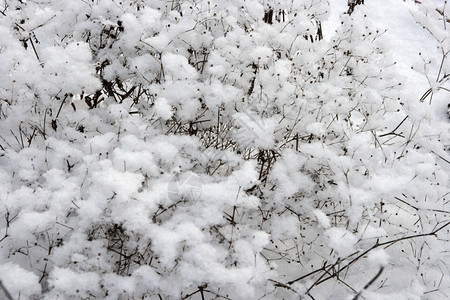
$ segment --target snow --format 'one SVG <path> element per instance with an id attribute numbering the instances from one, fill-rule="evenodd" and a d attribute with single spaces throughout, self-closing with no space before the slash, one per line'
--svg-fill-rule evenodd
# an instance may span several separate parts
<path id="1" fill-rule="evenodd" d="M 367 1 L 348 15 L 347 1 L 264 1 L 256 0 L 77 2 L 57 1 L 20 1 L 9 7 L 0 6 L 0 266 L 0 280 L 14 299 L 122 299 L 158 296 L 165 299 L 210 298 L 248 299 L 351 298 L 383 267 L 383 274 L 360 294 L 366 299 L 444 299 L 449 293 L 448 249 L 450 132 L 448 110 L 449 57 L 448 24 L 442 17 L 450 15 L 449 6 L 443 1 Z M 273 19 L 267 22 L 268 9 L 273 7 Z M 324 40 L 317 34 L 321 25 Z"/>
<path id="2" fill-rule="evenodd" d="M 321 227 L 325 229 L 329 229 L 331 227 L 329 218 L 327 217 L 325 213 L 324 213 L 320 210 L 317 209 L 313 211 L 313 213 L 317 219 L 317 220 Z"/>
<path id="3" fill-rule="evenodd" d="M 328 237 L 328 245 L 337 252 L 339 257 L 343 258 L 351 254 L 356 250 L 354 247 L 358 239 L 351 233 L 343 228 L 332 227 L 326 230 L 326 234 Z"/>
<path id="4" fill-rule="evenodd" d="M 372 251 L 371 251 L 368 256 L 369 263 L 373 266 L 376 267 L 384 267 L 388 266 L 389 261 L 389 257 L 384 249 L 377 249 Z"/>
<path id="5" fill-rule="evenodd" d="M 164 68 L 165 73 L 168 78 L 174 81 L 179 80 L 183 80 L 194 79 L 197 77 L 197 73 L 195 69 L 190 65 L 189 65 L 187 60 L 184 56 L 176 54 L 168 53 L 162 57 L 162 61 Z"/>
<path id="6" fill-rule="evenodd" d="M 167 120 L 171 118 L 173 114 L 172 107 L 168 104 L 166 99 L 162 97 L 159 97 L 155 102 L 155 111 L 156 115 L 164 120 Z"/>
<path id="7" fill-rule="evenodd" d="M 68 296 L 77 297 L 87 297 L 89 292 L 96 292 L 100 287 L 100 278 L 97 273 L 91 272 L 84 272 L 81 277 L 80 274 L 69 269 L 61 268 L 55 268 L 55 270 L 53 271 L 49 280 L 50 285 L 57 291 L 61 292 Z"/>
<path id="8" fill-rule="evenodd" d="M 9 294 L 15 299 L 22 297 L 26 298 L 31 296 L 36 295 L 41 293 L 41 287 L 39 283 L 39 277 L 35 274 L 23 268 L 18 265 L 10 263 L 4 263 L 0 265 L 0 272 L 1 274 L 0 279 L 3 286 L 7 287 Z"/>
<path id="9" fill-rule="evenodd" d="M 236 121 L 240 127 L 237 131 L 235 135 L 236 140 L 238 140 L 240 144 L 249 145 L 254 145 L 259 148 L 266 149 L 271 149 L 274 145 L 273 134 L 276 125 L 275 120 L 267 119 L 262 119 L 255 115 L 249 111 L 242 113 L 237 113 L 235 116 Z"/>

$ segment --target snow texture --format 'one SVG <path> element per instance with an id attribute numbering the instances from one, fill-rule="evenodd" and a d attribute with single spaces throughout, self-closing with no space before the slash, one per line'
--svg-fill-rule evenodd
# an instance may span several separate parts
<path id="1" fill-rule="evenodd" d="M 213 0 L 55 1 L 3 1 L 0 9 L 0 299 L 358 299 L 446 299 L 450 293 L 449 241 L 450 213 L 450 128 L 449 124 L 450 66 L 450 6 L 443 0 L 412 1 L 276 0 Z"/>

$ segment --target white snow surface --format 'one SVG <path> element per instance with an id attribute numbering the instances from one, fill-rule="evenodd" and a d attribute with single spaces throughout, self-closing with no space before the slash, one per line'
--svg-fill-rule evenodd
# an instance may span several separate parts
<path id="1" fill-rule="evenodd" d="M 0 247 L 0 298 L 36 299 L 352 299 L 358 294 L 366 299 L 443 299 L 450 295 L 450 126 L 448 107 L 450 100 L 450 5 L 445 1 L 366 1 L 349 16 L 346 0 L 310 1 L 235 0 L 231 1 L 116 1 L 70 2 L 58 0 L 49 2 L 18 1 L 14 4 L 0 4 Z M 371 282 L 380 269 L 383 274 Z M 318 38 L 321 25 L 324 39 Z"/>

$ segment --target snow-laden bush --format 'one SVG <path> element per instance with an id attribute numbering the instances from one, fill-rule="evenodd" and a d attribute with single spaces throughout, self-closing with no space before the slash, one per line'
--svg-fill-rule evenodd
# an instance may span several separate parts
<path id="1" fill-rule="evenodd" d="M 449 133 L 442 124 L 437 129 L 428 105 L 419 101 L 423 94 L 404 88 L 407 78 L 400 72 L 381 30 L 371 24 L 371 11 L 363 5 L 354 6 L 350 14 L 342 14 L 334 35 L 323 38 L 323 26 L 334 6 L 325 1 L 210 0 L 190 1 L 54 1 L 6 1 L 0 9 L 0 193 L 1 197 L 0 280 L 13 298 L 78 299 L 272 299 L 325 298 L 418 299 L 422 296 L 441 300 L 449 291 L 448 249 L 449 191 Z M 416 20 L 434 32 L 443 32 L 439 15 L 447 16 L 448 8 L 437 5 L 432 16 L 413 9 Z M 438 77 L 439 87 L 431 86 L 431 93 L 446 92 L 442 80 L 448 77 L 448 64 L 443 63 Z M 445 42 L 440 40 L 446 62 Z"/>

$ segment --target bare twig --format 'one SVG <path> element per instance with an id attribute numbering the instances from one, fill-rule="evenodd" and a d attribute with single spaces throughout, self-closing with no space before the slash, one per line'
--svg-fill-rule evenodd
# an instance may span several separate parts
<path id="1" fill-rule="evenodd" d="M 389 135 L 394 135 L 404 137 L 400 134 L 395 133 L 395 132 L 409 117 L 410 116 L 406 116 L 391 132 L 384 134 L 383 134 L 378 137 L 383 137 Z"/>
<path id="2" fill-rule="evenodd" d="M 4 285 L 2 281 L 0 279 L 0 287 L 3 291 L 5 295 L 8 300 L 13 300 L 13 298 L 7 289 Z"/>
<path id="3" fill-rule="evenodd" d="M 434 236 L 440 231 L 450 225 L 450 221 L 445 223 L 445 224 L 430 232 L 426 233 L 411 235 L 380 243 L 378 241 L 370 248 L 364 251 L 338 270 L 337 272 L 334 272 L 327 277 L 323 278 L 323 275 L 311 285 L 308 289 L 308 291 L 324 282 L 336 277 L 343 271 L 347 269 L 357 261 L 366 255 L 373 250 L 385 246 L 390 246 L 401 241 L 406 240 L 422 237 L 430 236 Z M 312 275 L 321 271 L 324 271 L 324 275 L 329 274 L 328 271 L 332 269 L 337 263 L 343 261 L 338 259 L 338 261 L 332 264 L 327 265 L 320 268 L 298 278 L 287 282 L 287 285 L 291 285 L 296 282 L 306 278 Z M 354 253 L 345 259 L 355 255 L 357 253 Z"/>
<path id="4" fill-rule="evenodd" d="M 362 290 L 357 293 L 353 299 L 353 300 L 357 300 L 363 291 L 365 290 L 373 284 L 376 280 L 382 273 L 384 269 L 384 267 L 381 267 L 377 274 L 364 286 Z"/>

